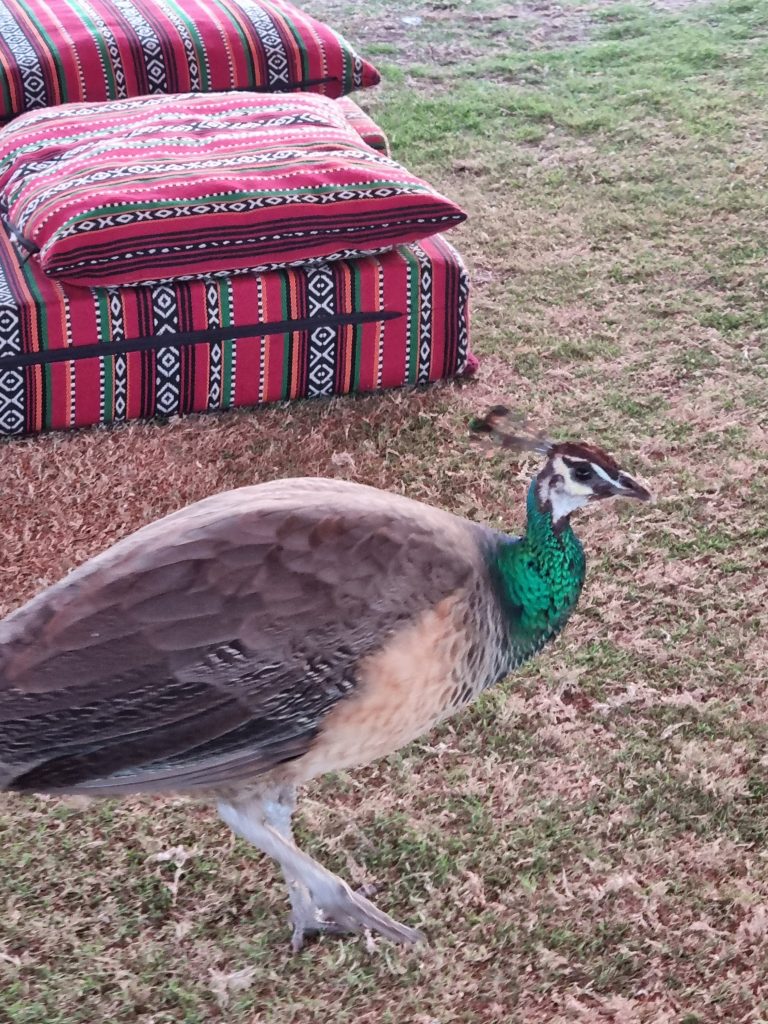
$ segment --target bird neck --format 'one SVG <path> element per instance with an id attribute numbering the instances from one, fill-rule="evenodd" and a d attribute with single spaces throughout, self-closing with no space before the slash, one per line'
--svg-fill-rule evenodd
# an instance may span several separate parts
<path id="1" fill-rule="evenodd" d="M 584 551 L 567 518 L 561 518 L 555 527 L 550 506 L 540 507 L 534 481 L 529 490 L 527 504 L 527 523 L 525 535 L 515 542 L 501 541 L 495 553 L 496 584 L 507 624 L 509 641 L 510 669 L 533 654 L 562 629 L 576 604 L 584 581 L 585 571 Z"/>

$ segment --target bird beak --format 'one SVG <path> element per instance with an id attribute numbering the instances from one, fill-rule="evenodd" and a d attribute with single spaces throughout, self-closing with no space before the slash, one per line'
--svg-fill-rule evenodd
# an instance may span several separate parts
<path id="1" fill-rule="evenodd" d="M 652 496 L 648 490 L 626 473 L 621 472 L 617 481 L 612 483 L 613 493 L 617 496 L 631 498 L 643 501 L 649 501 Z"/>

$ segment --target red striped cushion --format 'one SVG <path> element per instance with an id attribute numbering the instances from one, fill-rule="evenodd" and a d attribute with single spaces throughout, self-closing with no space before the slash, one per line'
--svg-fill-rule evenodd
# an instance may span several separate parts
<path id="1" fill-rule="evenodd" d="M 275 265 L 368 252 L 430 235 L 465 219 L 460 209 L 396 163 L 365 145 L 334 101 L 318 96 L 258 96 L 242 93 L 162 97 L 53 108 L 20 116 L 0 133 L 0 194 L 4 224 L 17 238 L 21 254 L 33 257 L 49 275 L 86 285 L 133 284 L 185 276 L 268 268 Z"/>
<path id="2" fill-rule="evenodd" d="M 390 155 L 390 148 L 388 139 L 385 133 L 369 114 L 363 110 L 348 96 L 337 98 L 336 103 L 341 108 L 347 122 L 362 138 L 364 142 L 372 148 L 381 152 L 385 155 Z"/>
<path id="3" fill-rule="evenodd" d="M 55 283 L 28 263 L 20 269 L 6 237 L 0 231 L 0 434 L 19 434 L 145 417 L 230 408 L 311 396 L 325 396 L 417 384 L 454 376 L 468 367 L 468 278 L 458 256 L 440 235 L 368 258 L 137 288 L 88 289 Z"/>
<path id="4" fill-rule="evenodd" d="M 0 0 L 0 120 L 7 120 L 25 110 L 72 102 L 103 101 L 149 94 L 235 90 L 271 91 L 312 90 L 336 97 L 351 90 L 379 82 L 377 69 L 361 59 L 337 33 L 283 0 L 54 0 Z"/>

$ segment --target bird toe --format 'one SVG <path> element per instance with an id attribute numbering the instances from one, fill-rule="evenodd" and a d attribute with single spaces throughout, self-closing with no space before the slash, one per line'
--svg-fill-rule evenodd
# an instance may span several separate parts
<path id="1" fill-rule="evenodd" d="M 321 928 L 326 931 L 332 930 L 336 934 L 347 932 L 374 932 L 391 941 L 402 944 L 415 944 L 425 940 L 424 934 L 418 930 L 399 923 L 376 906 L 360 893 L 356 893 L 340 879 L 320 907 L 323 917 Z"/>
<path id="2" fill-rule="evenodd" d="M 321 935 L 331 935 L 338 936 L 371 932 L 397 943 L 407 945 L 425 941 L 425 935 L 420 931 L 400 923 L 378 908 L 359 892 L 355 892 L 340 879 L 334 879 L 332 884 L 323 886 L 311 893 L 311 903 L 295 907 L 291 920 L 292 930 L 291 948 L 294 953 L 300 952 L 308 939 Z"/>

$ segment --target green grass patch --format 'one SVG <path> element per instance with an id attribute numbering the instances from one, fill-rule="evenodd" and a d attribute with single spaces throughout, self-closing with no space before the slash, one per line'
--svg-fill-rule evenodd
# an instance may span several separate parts
<path id="1" fill-rule="evenodd" d="M 175 801 L 112 802 L 83 809 L 52 801 L 5 799 L 0 812 L 0 866 L 5 903 L 0 936 L 0 1021 L 12 1024 L 195 1024 L 217 1020 L 233 1024 L 405 1024 L 577 1020 L 724 1022 L 763 1018 L 768 977 L 763 909 L 768 903 L 765 651 L 766 620 L 768 295 L 766 291 L 768 7 L 763 0 L 694 4 L 668 11 L 648 4 L 532 5 L 519 9 L 493 3 L 312 0 L 311 11 L 343 29 L 383 70 L 383 88 L 355 96 L 389 132 L 395 156 L 466 207 L 470 220 L 452 235 L 473 275 L 473 345 L 482 360 L 477 380 L 457 386 L 285 407 L 8 444 L 3 449 L 3 502 L 20 528 L 0 546 L 0 575 L 8 608 L 36 590 L 44 574 L 61 575 L 82 559 L 128 528 L 212 492 L 284 475 L 342 475 L 409 495 L 514 533 L 522 525 L 524 493 L 537 462 L 484 457 L 465 435 L 470 413 L 503 399 L 554 437 L 585 438 L 605 446 L 652 487 L 653 505 L 595 507 L 577 523 L 588 554 L 588 580 L 575 620 L 540 657 L 459 715 L 383 762 L 323 779 L 307 788 L 296 824 L 301 845 L 352 883 L 375 883 L 380 906 L 428 932 L 431 946 L 414 952 L 329 938 L 288 956 L 287 898 L 275 866 L 226 832 L 212 810 Z M 189 855 L 177 880 L 175 862 L 152 859 L 179 846 Z"/>

